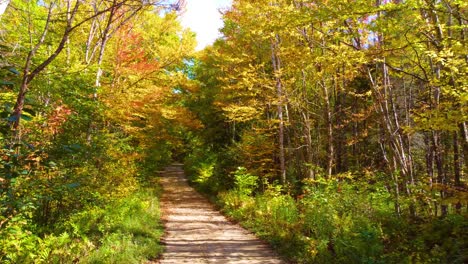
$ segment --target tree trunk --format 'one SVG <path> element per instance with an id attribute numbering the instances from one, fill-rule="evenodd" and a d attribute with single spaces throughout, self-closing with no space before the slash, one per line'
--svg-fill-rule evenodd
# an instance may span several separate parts
<path id="1" fill-rule="evenodd" d="M 303 136 L 305 138 L 306 148 L 306 156 L 305 160 L 307 173 L 306 177 L 310 179 L 315 179 L 315 172 L 313 164 L 313 160 L 312 137 L 311 133 L 312 129 L 311 125 L 310 114 L 308 104 L 307 104 L 301 112 L 303 120 L 304 127 Z M 304 102 L 307 102 L 307 86 L 305 70 L 303 68 L 302 73 L 302 84 L 303 92 L 302 90 L 303 98 Z"/>
<path id="2" fill-rule="evenodd" d="M 61 53 L 64 48 L 70 34 L 70 33 L 80 25 L 87 21 L 88 19 L 83 20 L 79 24 L 72 27 L 72 23 L 78 10 L 81 1 L 77 1 L 75 5 L 69 14 L 66 27 L 62 36 L 59 44 L 54 52 L 45 60 L 41 63 L 34 69 L 31 69 L 32 61 L 37 51 L 44 42 L 47 34 L 52 15 L 54 5 L 50 5 L 44 29 L 41 36 L 39 41 L 32 49 L 29 53 L 25 63 L 25 66 L 23 72 L 23 77 L 12 116 L 12 120 L 14 121 L 12 125 L 13 130 L 15 130 L 19 127 L 21 115 L 24 107 L 25 96 L 28 90 L 28 86 L 30 82 L 52 62 Z"/>
<path id="3" fill-rule="evenodd" d="M 465 170 L 461 170 L 463 174 L 467 174 L 468 164 L 468 130 L 466 124 L 466 122 L 462 122 L 459 126 L 460 134 L 462 143 L 463 159 L 464 157 L 463 161 Z"/>
<path id="4" fill-rule="evenodd" d="M 271 58 L 274 71 L 276 91 L 277 96 L 278 100 L 278 105 L 277 107 L 279 123 L 278 132 L 279 157 L 280 165 L 280 176 L 282 184 L 286 184 L 286 175 L 285 154 L 284 141 L 285 137 L 284 135 L 285 131 L 284 124 L 284 104 L 283 87 L 280 74 L 281 68 L 281 61 L 277 53 L 277 50 L 280 42 L 278 34 L 276 35 L 274 40 L 272 40 L 271 49 Z"/>
<path id="5" fill-rule="evenodd" d="M 454 159 L 453 157 L 454 166 L 454 183 L 455 187 L 460 187 L 461 185 L 461 163 L 460 156 L 459 143 L 459 139 L 458 132 L 454 132 L 453 135 L 453 153 Z M 455 205 L 455 209 L 458 214 L 462 213 L 461 212 L 461 203 L 460 201 Z"/>
<path id="6" fill-rule="evenodd" d="M 94 91 L 93 98 L 96 102 L 98 99 L 98 90 L 101 85 L 101 79 L 103 71 L 101 66 L 103 61 L 105 50 L 110 34 L 109 34 L 114 17 L 115 13 L 119 6 L 116 6 L 116 0 L 114 0 L 113 3 L 114 8 L 111 9 L 107 22 L 101 37 L 98 57 L 97 66 L 97 70 L 96 74 Z M 87 134 L 86 138 L 88 143 L 92 142 L 93 126 L 93 122 L 91 119 L 89 122 Z"/>
<path id="7" fill-rule="evenodd" d="M 333 132 L 332 109 L 330 101 L 330 96 L 327 88 L 324 81 L 323 80 L 321 85 L 324 94 L 325 104 L 325 118 L 327 130 L 327 152 L 328 150 L 327 157 L 327 177 L 331 177 L 333 171 L 334 161 L 334 155 L 333 136 Z"/>
<path id="8" fill-rule="evenodd" d="M 312 144 L 311 127 L 310 118 L 308 114 L 309 113 L 303 112 L 302 115 L 303 115 L 304 123 L 304 135 L 306 142 L 306 152 L 307 172 L 307 178 L 314 179 L 315 179 L 315 173 L 313 163 L 313 153 Z"/>

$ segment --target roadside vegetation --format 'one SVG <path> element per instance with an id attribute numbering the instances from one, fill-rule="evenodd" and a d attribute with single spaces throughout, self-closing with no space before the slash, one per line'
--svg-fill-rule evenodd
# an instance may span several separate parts
<path id="1" fill-rule="evenodd" d="M 143 263 L 157 258 L 163 250 L 159 239 L 163 231 L 160 221 L 158 171 L 171 161 L 171 151 L 178 146 L 178 114 L 185 116 L 177 103 L 173 89 L 188 82 L 187 77 L 178 70 L 194 48 L 195 43 L 193 34 L 182 29 L 177 19 L 178 13 L 177 6 L 165 1 L 135 1 L 131 0 L 107 1 L 34 1 L 12 0 L 0 19 L 0 263 Z"/>
<path id="2" fill-rule="evenodd" d="M 223 12 L 222 36 L 212 46 L 195 53 L 195 34 L 182 28 L 178 20 L 183 1 L 92 0 L 42 1 L 10 0 L 0 25 L 0 263 L 137 263 L 156 258 L 161 251 L 157 172 L 172 160 L 183 161 L 187 174 L 199 189 L 215 198 L 223 211 L 267 240 L 290 260 L 302 263 L 467 263 L 468 249 L 468 123 L 467 1 L 405 0 L 349 0 L 234 0 L 232 8 Z"/>
<path id="3" fill-rule="evenodd" d="M 201 53 L 192 72 L 201 85 L 199 93 L 187 94 L 185 104 L 199 117 L 205 129 L 187 138 L 186 170 L 192 181 L 202 191 L 213 195 L 224 212 L 269 241 L 288 258 L 300 263 L 464 263 L 468 262 L 467 179 L 468 165 L 467 88 L 468 82 L 466 53 L 467 39 L 466 1 L 269 1 L 235 0 L 232 8 L 224 13 L 223 38 Z"/>
<path id="4" fill-rule="evenodd" d="M 26 216 L 18 215 L 2 228 L 0 235 L 1 252 L 7 253 L 3 256 L 3 263 L 72 263 L 76 262 L 85 263 L 141 263 L 149 259 L 156 259 L 162 251 L 162 247 L 159 243 L 159 239 L 163 232 L 161 223 L 157 193 L 152 189 L 143 189 L 124 198 L 114 199 L 105 205 L 97 206 L 89 206 L 79 212 L 68 215 L 66 220 L 60 220 L 43 231 L 36 226 Z"/>
<path id="5" fill-rule="evenodd" d="M 421 212 L 417 217 L 408 214 L 396 215 L 391 194 L 385 185 L 374 183 L 375 175 L 348 175 L 342 178 L 326 179 L 323 175 L 314 180 L 306 179 L 296 183 L 300 189 L 293 191 L 276 182 L 270 183 L 247 172 L 245 168 L 239 167 L 231 174 L 226 174 L 220 167 L 219 163 L 205 161 L 216 160 L 213 155 L 201 156 L 186 168 L 195 187 L 209 196 L 227 216 L 249 229 L 268 242 L 281 254 L 294 263 L 464 263 L 466 259 L 467 215 L 452 213 L 444 217 L 432 217 Z M 407 211 L 414 204 L 414 200 L 409 199 L 401 201 L 402 208 Z M 229 184 L 213 184 L 214 181 L 221 181 Z"/>

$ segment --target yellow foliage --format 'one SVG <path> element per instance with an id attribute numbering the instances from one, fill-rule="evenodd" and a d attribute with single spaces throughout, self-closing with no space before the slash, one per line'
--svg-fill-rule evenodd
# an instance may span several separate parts
<path id="1" fill-rule="evenodd" d="M 239 122 L 247 122 L 255 119 L 258 118 L 260 113 L 258 109 L 254 108 L 255 107 L 245 106 L 229 105 L 222 108 L 229 120 Z"/>

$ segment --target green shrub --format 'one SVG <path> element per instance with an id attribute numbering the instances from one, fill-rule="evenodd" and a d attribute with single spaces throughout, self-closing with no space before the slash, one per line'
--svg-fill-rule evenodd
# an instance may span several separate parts
<path id="1" fill-rule="evenodd" d="M 236 171 L 234 172 L 235 182 L 235 190 L 241 195 L 247 196 L 251 195 L 258 186 L 258 176 L 255 176 L 248 173 L 246 168 L 242 167 L 238 167 Z"/>
<path id="2" fill-rule="evenodd" d="M 90 207 L 73 215 L 67 220 L 56 224 L 54 232 L 47 234 L 42 237 L 38 236 L 30 218 L 19 214 L 5 222 L 5 226 L 0 229 L 0 262 L 5 263 L 71 263 L 77 261 L 87 263 L 139 263 L 145 260 L 156 258 L 162 251 L 162 247 L 159 243 L 159 239 L 163 231 L 160 222 L 159 202 L 155 193 L 151 190 L 140 190 L 133 195 L 113 201 L 104 208 L 96 207 Z"/>
<path id="3" fill-rule="evenodd" d="M 76 219 L 74 219 L 75 223 L 85 224 L 82 226 L 74 225 L 74 230 L 80 229 L 80 236 L 92 236 L 99 238 L 96 250 L 92 251 L 87 257 L 83 259 L 83 263 L 139 263 L 144 260 L 154 258 L 162 252 L 162 248 L 159 244 L 159 239 L 162 233 L 162 227 L 159 221 L 160 215 L 158 201 L 152 192 L 140 192 L 126 198 L 116 201 L 102 210 L 95 211 L 89 210 L 91 213 L 82 215 Z"/>
<path id="4" fill-rule="evenodd" d="M 246 172 L 241 170 L 240 179 L 234 188 L 218 195 L 223 211 L 271 243 L 283 255 L 294 262 L 302 263 L 466 263 L 466 237 L 467 221 L 462 215 L 452 215 L 439 219 L 430 219 L 420 222 L 414 222 L 410 218 L 400 217 L 394 214 L 390 194 L 382 187 L 366 188 L 366 183 L 358 182 L 340 182 L 333 180 L 321 180 L 304 184 L 305 194 L 297 200 L 288 195 L 282 194 L 278 186 L 268 185 L 264 193 L 260 193 L 253 197 L 244 194 L 253 190 L 255 185 L 245 177 Z"/>

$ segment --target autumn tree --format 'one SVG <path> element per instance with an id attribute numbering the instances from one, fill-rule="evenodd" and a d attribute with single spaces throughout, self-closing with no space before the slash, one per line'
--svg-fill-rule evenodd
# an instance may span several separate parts
<path id="1" fill-rule="evenodd" d="M 340 178 L 350 174 L 361 175 L 371 171 L 382 171 L 387 177 L 382 179 L 393 196 L 395 212 L 402 215 L 401 204 L 405 204 L 412 216 L 416 215 L 414 196 L 435 196 L 442 201 L 452 195 L 462 197 L 455 187 L 460 185 L 460 178 L 466 166 L 464 148 L 465 132 L 464 107 L 466 59 L 460 49 L 464 42 L 463 3 L 444 3 L 409 1 L 356 1 L 350 2 L 334 1 L 234 1 L 233 8 L 225 13 L 224 37 L 213 46 L 206 71 L 215 65 L 217 82 L 204 88 L 216 92 L 212 106 L 224 113 L 229 129 L 225 136 L 232 138 L 232 146 L 241 157 L 238 161 L 256 174 L 262 174 L 273 169 L 284 184 L 289 179 Z M 430 194 L 416 187 L 421 184 L 433 188 Z M 437 201 L 434 213 L 441 209 L 446 214 L 446 206 L 439 207 Z M 275 149 L 255 147 L 260 141 L 260 145 L 274 146 Z"/>

